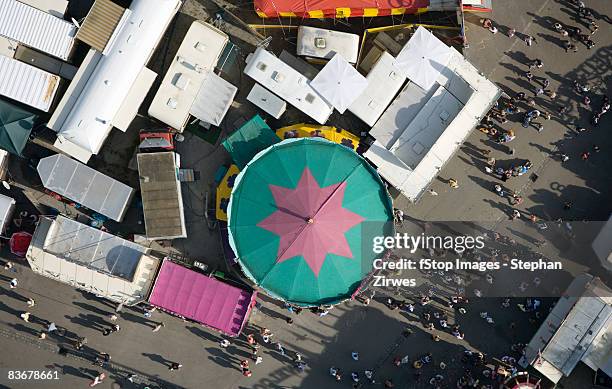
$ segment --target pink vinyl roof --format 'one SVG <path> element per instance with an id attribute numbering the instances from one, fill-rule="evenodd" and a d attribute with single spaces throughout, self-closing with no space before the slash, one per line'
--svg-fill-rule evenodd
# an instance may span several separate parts
<path id="1" fill-rule="evenodd" d="M 211 327 L 231 336 L 238 336 L 249 313 L 252 293 L 191 270 L 167 260 L 162 263 L 160 271 L 149 299 L 150 303 L 163 309 Z"/>

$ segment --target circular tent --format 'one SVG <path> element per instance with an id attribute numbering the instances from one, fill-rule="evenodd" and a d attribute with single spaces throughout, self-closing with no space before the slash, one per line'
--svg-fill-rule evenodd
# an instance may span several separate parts
<path id="1" fill-rule="evenodd" d="M 228 207 L 229 241 L 245 274 L 255 283 L 272 296 L 296 305 L 311 306 L 336 303 L 350 297 L 359 286 L 364 277 L 372 270 L 372 263 L 376 256 L 372 249 L 373 236 L 389 235 L 393 230 L 391 201 L 384 185 L 373 168 L 350 148 L 318 138 L 288 139 L 267 148 L 256 155 L 237 177 Z"/>

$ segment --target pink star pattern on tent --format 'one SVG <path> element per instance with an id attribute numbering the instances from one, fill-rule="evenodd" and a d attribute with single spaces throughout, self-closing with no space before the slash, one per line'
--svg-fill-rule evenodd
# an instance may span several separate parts
<path id="1" fill-rule="evenodd" d="M 321 188 L 310 171 L 306 166 L 295 189 L 269 185 L 271 191 L 276 203 L 277 210 L 257 225 L 279 236 L 280 240 L 277 257 L 277 264 L 297 256 L 302 256 L 317 278 L 328 253 L 350 258 L 354 257 L 345 236 L 345 232 L 365 219 L 361 216 L 342 207 L 346 182 L 335 184 Z"/>

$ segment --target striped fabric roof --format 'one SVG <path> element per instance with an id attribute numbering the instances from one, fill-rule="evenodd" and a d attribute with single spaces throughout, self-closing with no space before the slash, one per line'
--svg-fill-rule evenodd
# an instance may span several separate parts
<path id="1" fill-rule="evenodd" d="M 89 45 L 100 52 L 104 52 L 106 47 L 121 19 L 125 11 L 125 9 L 109 0 L 96 0 L 76 36 L 76 38 Z"/>

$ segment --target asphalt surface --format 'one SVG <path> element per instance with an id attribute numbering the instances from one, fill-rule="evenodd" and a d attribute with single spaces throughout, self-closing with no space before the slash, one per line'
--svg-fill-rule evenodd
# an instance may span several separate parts
<path id="1" fill-rule="evenodd" d="M 171 388 L 307 388 L 350 387 L 350 371 L 358 371 L 363 379 L 363 369 L 374 369 L 377 384 L 363 386 L 377 388 L 383 379 L 392 378 L 397 387 L 425 388 L 441 362 L 446 363 L 444 387 L 451 387 L 464 368 L 461 358 L 465 349 L 479 350 L 492 357 L 506 356 L 513 341 L 527 342 L 540 321 L 519 311 L 514 300 L 509 308 L 502 308 L 500 299 L 474 300 L 467 306 L 467 314 L 460 314 L 446 305 L 442 296 L 452 292 L 442 285 L 434 286 L 435 300 L 425 308 L 447 313 L 450 324 L 459 323 L 467 336 L 459 341 L 438 327 L 432 332 L 442 339 L 435 343 L 419 319 L 424 308 L 417 306 L 413 314 L 385 307 L 386 294 L 412 299 L 416 298 L 414 291 L 378 290 L 378 300 L 367 306 L 354 302 L 340 305 L 321 318 L 306 311 L 294 317 L 291 327 L 284 322 L 289 312 L 270 299 L 262 297 L 251 318 L 248 333 L 263 326 L 275 332 L 274 340 L 282 343 L 288 351 L 285 357 L 264 343 L 261 348 L 263 363 L 252 367 L 253 376 L 247 379 L 240 374 L 239 361 L 251 355 L 243 337 L 224 350 L 218 346 L 220 336 L 209 329 L 157 312 L 149 320 L 137 309 L 125 308 L 119 315 L 120 331 L 105 338 L 100 331 L 115 307 L 67 286 L 33 274 L 26 266 L 16 265 L 16 272 L 2 271 L 0 307 L 0 341 L 3 351 L 0 360 L 0 384 L 10 388 L 49 388 L 86 387 L 96 373 L 105 372 L 108 377 L 98 388 L 141 388 L 145 386 Z M 588 109 L 572 91 L 572 80 L 586 81 L 592 86 L 593 104 L 597 106 L 605 89 L 610 87 L 610 47 L 612 37 L 608 15 L 612 10 L 612 2 L 589 1 L 587 5 L 595 9 L 600 29 L 594 36 L 597 46 L 590 51 L 580 44 L 578 53 L 565 53 L 551 27 L 555 21 L 575 26 L 573 7 L 564 1 L 520 1 L 495 1 L 495 11 L 490 17 L 501 26 L 495 36 L 475 23 L 468 24 L 467 31 L 470 46 L 465 53 L 471 62 L 510 94 L 530 88 L 521 75 L 526 69 L 526 58 L 543 60 L 545 67 L 534 72 L 549 78 L 558 95 L 555 101 L 537 98 L 538 104 L 554 115 L 540 134 L 533 128 L 523 129 L 518 122 L 507 123 L 503 128 L 514 128 L 518 135 L 511 145 L 517 152 L 509 157 L 476 130 L 455 158 L 445 166 L 433 187 L 440 196 L 426 196 L 413 206 L 399 196 L 394 203 L 413 218 L 424 220 L 475 220 L 494 223 L 508 219 L 509 203 L 491 191 L 496 180 L 483 172 L 484 160 L 476 149 L 492 149 L 497 160 L 530 159 L 539 178 L 534 182 L 526 175 L 506 182 L 508 189 L 519 191 L 526 201 L 518 208 L 525 213 L 533 212 L 544 219 L 606 220 L 610 213 L 611 169 L 610 150 L 612 142 L 606 132 L 611 123 L 609 114 L 596 129 L 588 125 Z M 223 150 L 194 138 L 182 145 L 185 164 L 202 172 L 201 182 L 187 190 L 189 234 L 199 237 L 183 248 L 192 256 L 203 256 L 222 266 L 217 236 L 202 223 L 203 202 L 217 167 L 229 160 Z M 18 315 L 27 310 L 38 318 L 56 323 L 67 330 L 67 337 L 53 336 L 43 340 L 36 338 L 42 324 L 23 322 Z M 9 369 L 58 371 L 59 380 L 18 382 L 7 380 Z M 418 382 L 410 366 L 395 367 L 391 362 L 397 357 L 409 356 L 411 362 L 428 352 L 433 354 L 434 362 L 421 370 L 423 374 Z M 76 335 L 88 337 L 84 352 L 72 350 L 65 357 L 57 353 L 58 345 L 69 345 Z M 509 38 L 503 34 L 506 26 L 536 37 L 539 43 L 529 48 L 518 38 Z M 106 352 L 112 356 L 110 365 L 103 368 L 91 364 L 96 352 Z M 295 352 L 301 353 L 308 366 L 302 373 L 293 367 L 292 358 Z M 344 371 L 343 382 L 336 384 L 328 374 L 329 366 L 336 366 Z M 602 149 L 585 162 L 578 155 L 595 144 Z M 578 382 L 566 381 L 565 388 L 582 388 L 588 380 L 588 372 Z M 495 319 L 495 325 L 487 324 L 478 314 L 482 311 L 488 311 Z M 459 180 L 460 188 L 452 190 L 444 181 L 451 177 Z M 171 360 L 184 364 L 180 371 L 169 371 L 167 365 Z M 555 113 L 558 105 L 566 105 L 572 109 L 561 117 Z M 190 2 L 184 9 L 202 11 L 202 3 Z M 19 288 L 9 289 L 7 279 L 19 278 Z M 155 334 L 151 328 L 161 320 L 167 325 Z M 571 132 L 579 124 L 589 129 L 580 135 Z M 240 110 L 229 122 L 233 123 L 248 115 Z M 558 158 L 559 151 L 570 155 L 570 160 L 562 163 Z M 122 144 L 121 135 L 113 134 L 110 144 Z M 30 297 L 36 300 L 36 307 L 27 308 L 25 301 Z M 571 211 L 562 210 L 563 201 L 573 202 Z M 132 151 L 125 143 L 119 151 L 127 155 Z M 359 362 L 351 359 L 351 351 L 360 352 Z M 181 23 L 187 25 L 194 16 L 182 16 Z M 406 338 L 402 333 L 407 327 L 413 333 Z M 132 383 L 126 379 L 131 373 L 136 375 Z M 545 300 L 543 311 L 553 301 Z"/>

